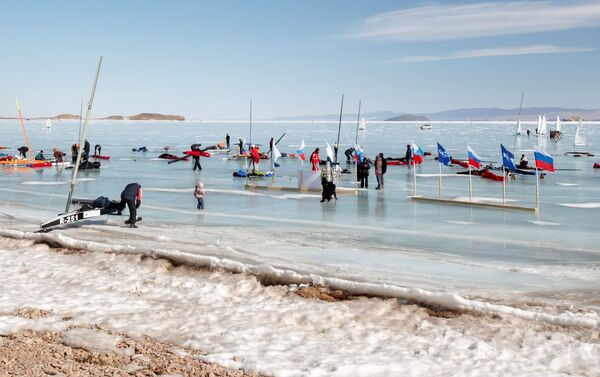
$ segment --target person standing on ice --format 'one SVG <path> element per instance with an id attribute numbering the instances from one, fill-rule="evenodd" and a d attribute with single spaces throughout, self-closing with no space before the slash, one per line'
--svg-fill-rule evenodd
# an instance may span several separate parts
<path id="1" fill-rule="evenodd" d="M 227 149 L 230 149 L 230 135 L 227 133 L 225 138 L 226 144 Z"/>
<path id="2" fill-rule="evenodd" d="M 136 183 L 129 183 L 124 189 L 121 194 L 121 201 L 118 210 L 119 216 L 127 204 L 130 215 L 129 220 L 125 221 L 125 224 L 132 228 L 138 228 L 135 224 L 137 220 L 137 209 L 140 207 L 142 199 L 142 188 L 140 184 Z"/>
<path id="3" fill-rule="evenodd" d="M 251 161 L 253 165 L 253 167 L 252 171 L 254 172 L 258 171 L 258 168 L 260 160 L 260 152 L 258 147 L 252 144 L 250 152 Z"/>
<path id="4" fill-rule="evenodd" d="M 192 155 L 193 163 L 193 168 L 194 172 L 197 169 L 202 170 L 202 168 L 200 164 L 200 145 L 202 144 L 192 144 L 190 148 L 193 152 L 197 152 Z"/>
<path id="5" fill-rule="evenodd" d="M 367 188 L 368 190 L 368 180 L 370 167 L 370 163 L 366 155 L 365 155 L 362 162 L 361 162 L 357 168 L 358 170 L 359 168 L 359 176 L 361 184 L 361 188 Z"/>
<path id="6" fill-rule="evenodd" d="M 408 168 L 410 169 L 411 168 L 411 164 L 413 160 L 413 152 L 410 144 L 408 144 L 405 156 L 405 160 Z"/>
<path id="7" fill-rule="evenodd" d="M 312 165 L 312 171 L 319 171 L 319 165 L 320 161 L 319 148 L 316 148 L 312 153 L 310 159 L 310 161 Z"/>
<path id="8" fill-rule="evenodd" d="M 197 200 L 197 209 L 204 209 L 204 197 L 207 193 L 206 189 L 205 191 L 203 182 L 199 181 L 196 185 L 195 187 L 194 196 Z"/>
<path id="9" fill-rule="evenodd" d="M 90 153 L 90 148 L 91 150 L 90 144 L 87 138 L 86 140 L 85 138 L 84 143 L 84 151 L 83 160 L 86 161 L 89 159 Z"/>
<path id="10" fill-rule="evenodd" d="M 375 168 L 375 174 L 377 181 L 377 185 L 376 190 L 383 190 L 384 188 L 384 178 L 383 176 L 386 172 L 387 166 L 387 164 L 384 158 L 383 153 L 379 153 L 376 157 L 374 166 Z"/>

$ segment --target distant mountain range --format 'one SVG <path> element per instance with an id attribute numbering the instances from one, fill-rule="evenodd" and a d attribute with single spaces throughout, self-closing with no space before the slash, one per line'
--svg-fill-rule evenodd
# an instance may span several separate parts
<path id="1" fill-rule="evenodd" d="M 361 114 L 367 121 L 457 121 L 461 120 L 484 121 L 512 121 L 517 119 L 518 108 L 509 109 L 495 108 L 464 108 L 431 113 L 398 113 L 390 111 L 385 111 L 373 112 Z M 554 119 L 557 115 L 562 119 L 574 119 L 579 116 L 585 120 L 592 121 L 600 120 L 600 109 L 563 108 L 557 107 L 530 107 L 521 109 L 521 120 L 537 120 L 538 115 L 545 114 L 547 119 Z M 333 121 L 339 119 L 339 114 L 325 114 L 323 115 L 279 117 L 272 120 L 288 120 Z M 355 121 L 357 118 L 357 113 L 348 113 L 343 115 L 343 121 Z"/>

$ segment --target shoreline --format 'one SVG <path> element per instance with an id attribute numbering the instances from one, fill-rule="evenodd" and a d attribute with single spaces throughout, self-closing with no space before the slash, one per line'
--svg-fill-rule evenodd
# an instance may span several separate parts
<path id="1" fill-rule="evenodd" d="M 35 233 L 0 228 L 0 237 L 10 238 L 16 240 L 27 240 L 53 248 L 87 252 L 98 252 L 119 255 L 138 255 L 145 258 L 153 258 L 164 261 L 174 266 L 184 266 L 212 271 L 213 270 L 236 274 L 246 274 L 255 277 L 262 285 L 305 286 L 340 292 L 338 296 L 349 297 L 347 296 L 369 297 L 385 299 L 398 299 L 436 311 L 449 311 L 459 313 L 467 313 L 491 315 L 504 315 L 529 321 L 569 327 L 600 328 L 600 317 L 595 313 L 589 312 L 577 313 L 583 308 L 574 308 L 576 312 L 566 310 L 557 314 L 538 311 L 539 305 L 524 307 L 516 302 L 508 303 L 496 303 L 489 298 L 481 297 L 477 299 L 464 297 L 457 294 L 438 292 L 415 287 L 404 287 L 391 284 L 380 284 L 323 276 L 286 269 L 281 269 L 267 265 L 252 265 L 225 258 L 190 253 L 174 249 L 152 248 L 144 248 L 128 245 L 114 245 L 72 238 L 59 233 Z"/>
<path id="2" fill-rule="evenodd" d="M 336 376 L 380 374 L 387 375 L 429 375 L 433 373 L 464 373 L 475 370 L 487 375 L 504 375 L 518 373 L 572 373 L 591 376 L 600 371 L 600 360 L 594 357 L 600 350 L 599 328 L 560 326 L 497 314 L 451 311 L 417 305 L 401 299 L 354 296 L 344 292 L 307 285 L 269 285 L 248 274 L 174 264 L 166 260 L 142 255 L 109 253 L 50 247 L 33 241 L 0 238 L 0 268 L 13 273 L 0 279 L 12 299 L 0 301 L 0 348 L 8 340 L 10 348 L 23 342 L 35 345 L 26 352 L 43 352 L 53 347 L 68 351 L 49 361 L 52 371 L 74 367 L 73 359 L 87 360 L 88 364 L 132 368 L 170 365 L 173 369 L 197 359 L 225 366 L 225 376 L 272 375 L 323 373 Z M 76 350 L 63 348 L 65 342 Z"/>

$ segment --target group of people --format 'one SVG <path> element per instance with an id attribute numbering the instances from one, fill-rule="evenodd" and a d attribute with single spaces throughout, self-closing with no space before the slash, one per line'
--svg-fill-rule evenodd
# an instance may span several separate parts
<path id="1" fill-rule="evenodd" d="M 66 154 L 57 148 L 53 148 L 52 153 L 53 159 L 57 162 L 64 162 Z M 90 156 L 90 149 L 91 149 L 89 141 L 86 138 L 84 141 L 84 146 L 82 156 L 82 162 L 88 161 Z M 79 144 L 74 144 L 71 146 L 72 162 L 73 164 L 76 163 L 77 157 L 79 150 Z M 30 149 L 26 146 L 22 146 L 17 149 L 19 153 L 19 156 L 25 159 Z M 42 149 L 35 155 L 34 159 L 42 161 L 47 159 Z M 94 155 L 101 155 L 101 151 L 102 149 L 101 145 L 97 144 L 94 150 Z"/>

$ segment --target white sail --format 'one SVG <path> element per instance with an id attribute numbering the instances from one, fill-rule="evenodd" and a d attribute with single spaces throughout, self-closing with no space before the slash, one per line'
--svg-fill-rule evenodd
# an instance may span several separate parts
<path id="1" fill-rule="evenodd" d="M 539 135 L 546 135 L 547 131 L 547 124 L 545 115 L 542 115 L 541 124 L 540 128 L 538 129 Z"/>
<path id="2" fill-rule="evenodd" d="M 517 126 L 516 135 L 521 135 L 522 133 L 521 123 L 520 118 L 517 121 Z"/>
<path id="3" fill-rule="evenodd" d="M 50 119 L 46 119 L 45 124 L 45 128 L 49 128 L 48 129 L 52 127 L 52 124 Z"/>
<path id="4" fill-rule="evenodd" d="M 364 117 L 363 117 L 360 122 L 359 126 L 359 130 L 366 130 L 366 122 Z"/>
<path id="5" fill-rule="evenodd" d="M 577 146 L 586 146 L 587 144 L 587 140 L 585 135 L 581 124 L 581 120 L 580 119 L 576 127 L 574 145 Z"/>
<path id="6" fill-rule="evenodd" d="M 541 115 L 538 115 L 538 120 L 536 128 L 536 134 L 539 135 L 541 130 L 542 124 L 542 120 Z"/>
<path id="7" fill-rule="evenodd" d="M 556 126 L 555 130 L 560 132 L 561 130 L 561 124 L 559 116 L 557 114 L 556 121 Z"/>

